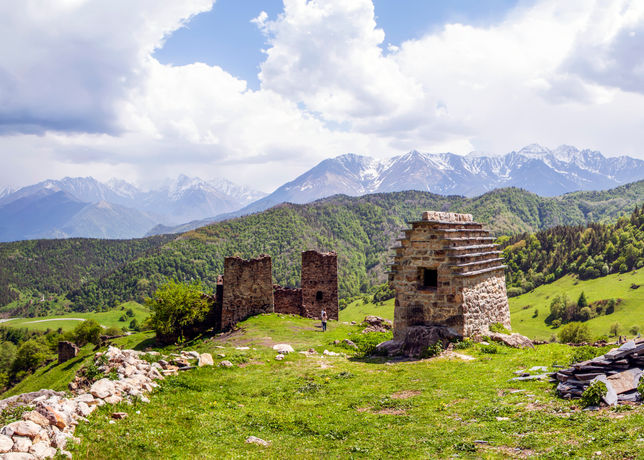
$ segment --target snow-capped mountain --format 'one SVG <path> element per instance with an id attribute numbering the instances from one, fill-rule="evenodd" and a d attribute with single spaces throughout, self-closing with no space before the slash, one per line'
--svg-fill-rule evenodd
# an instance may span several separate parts
<path id="1" fill-rule="evenodd" d="M 128 238 L 144 236 L 153 226 L 160 224 L 176 224 L 236 210 L 266 195 L 223 179 L 207 181 L 182 175 L 158 188 L 145 191 L 123 180 L 115 179 L 102 183 L 91 177 L 48 180 L 13 191 L 0 194 L 0 241 L 9 241 L 30 238 L 50 238 L 74 236 L 112 238 Z"/>
<path id="2" fill-rule="evenodd" d="M 365 156 L 348 154 L 323 161 L 294 180 L 283 185 L 269 195 L 234 213 L 236 215 L 259 211 L 283 202 L 303 203 L 340 193 L 354 196 L 363 194 L 409 190 L 419 190 L 448 195 L 476 196 L 497 188 L 515 186 L 545 196 L 554 196 L 577 190 L 594 190 L 607 189 L 644 178 L 644 161 L 625 156 L 606 158 L 599 151 L 583 150 L 564 145 L 551 150 L 537 144 L 533 144 L 501 156 L 486 155 L 474 152 L 464 156 L 448 153 L 431 154 L 414 151 L 384 161 Z"/>

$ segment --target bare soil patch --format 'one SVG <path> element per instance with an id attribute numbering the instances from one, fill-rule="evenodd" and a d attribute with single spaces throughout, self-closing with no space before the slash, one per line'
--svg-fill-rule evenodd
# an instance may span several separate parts
<path id="1" fill-rule="evenodd" d="M 400 391 L 393 394 L 391 396 L 392 399 L 408 399 L 410 398 L 421 394 L 421 391 L 417 390 L 403 390 L 405 391 Z"/>

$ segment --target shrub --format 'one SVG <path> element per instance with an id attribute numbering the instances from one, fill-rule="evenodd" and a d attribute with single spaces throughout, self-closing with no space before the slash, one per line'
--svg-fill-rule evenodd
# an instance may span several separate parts
<path id="1" fill-rule="evenodd" d="M 206 299 L 202 298 L 201 287 L 199 283 L 181 283 L 172 280 L 158 288 L 153 297 L 146 299 L 146 304 L 150 309 L 152 313 L 149 319 L 150 325 L 154 329 L 159 340 L 166 343 L 171 343 L 184 340 L 197 334 L 199 325 L 204 321 L 209 310 L 209 305 Z"/>
<path id="2" fill-rule="evenodd" d="M 129 326 L 130 329 L 136 331 L 140 331 L 140 327 L 139 323 L 135 317 L 130 323 Z"/>
<path id="3" fill-rule="evenodd" d="M 535 308 L 532 318 L 537 318 L 539 314 L 539 312 L 538 308 Z"/>
<path id="4" fill-rule="evenodd" d="M 555 329 L 560 327 L 562 323 L 560 319 L 554 319 L 551 324 L 554 329 L 555 327 Z"/>
<path id="5" fill-rule="evenodd" d="M 577 347 L 574 347 L 570 358 L 570 364 L 577 363 L 589 360 L 601 355 L 605 353 L 605 349 L 589 346 L 581 346 Z"/>
<path id="6" fill-rule="evenodd" d="M 579 316 L 582 322 L 583 321 L 587 321 L 592 318 L 592 314 L 591 309 L 587 306 L 582 308 L 579 312 Z"/>
<path id="7" fill-rule="evenodd" d="M 421 358 L 429 358 L 440 355 L 441 352 L 442 354 L 443 348 L 441 341 L 437 342 L 433 345 L 431 345 L 421 354 Z"/>
<path id="8" fill-rule="evenodd" d="M 644 378 L 640 378 L 640 380 L 638 384 L 637 390 L 639 394 L 640 398 L 640 400 L 644 400 Z"/>
<path id="9" fill-rule="evenodd" d="M 565 343 L 577 343 L 586 342 L 590 341 L 590 334 L 587 325 L 576 322 L 572 322 L 564 326 L 558 335 L 560 342 Z"/>
<path id="10" fill-rule="evenodd" d="M 110 327 L 104 330 L 104 335 L 109 336 L 117 336 L 122 334 L 122 330 L 116 327 Z"/>
<path id="11" fill-rule="evenodd" d="M 373 354 L 376 350 L 376 346 L 381 343 L 392 339 L 393 335 L 391 332 L 371 332 L 367 333 L 355 333 L 350 335 L 349 338 L 358 348 L 358 352 L 364 355 Z"/>
<path id="12" fill-rule="evenodd" d="M 12 374 L 16 374 L 21 371 L 27 371 L 34 370 L 42 365 L 47 360 L 50 355 L 50 353 L 47 345 L 42 338 L 26 340 L 17 350 L 16 357 L 12 365 Z"/>
<path id="13" fill-rule="evenodd" d="M 121 315 L 119 318 L 120 323 L 121 322 L 125 322 L 127 319 L 125 315 Z"/>
<path id="14" fill-rule="evenodd" d="M 373 298 L 373 303 L 381 302 L 392 298 L 395 296 L 395 292 L 387 282 L 377 287 L 374 293 Z"/>
<path id="15" fill-rule="evenodd" d="M 606 314 L 608 315 L 614 313 L 616 304 L 617 303 L 615 299 L 610 299 L 606 308 Z"/>
<path id="16" fill-rule="evenodd" d="M 600 405 L 602 399 L 607 393 L 607 388 L 604 382 L 598 380 L 594 380 L 584 391 L 581 398 L 581 402 L 584 407 L 595 406 Z"/>
<path id="17" fill-rule="evenodd" d="M 103 332 L 101 325 L 95 320 L 90 319 L 80 322 L 74 329 L 71 334 L 73 341 L 80 347 L 84 346 L 89 343 L 96 345 L 100 344 L 100 337 Z"/>
<path id="18" fill-rule="evenodd" d="M 467 337 L 460 341 L 456 342 L 454 345 L 454 349 L 466 349 L 472 347 L 474 343 L 471 338 Z"/>
<path id="19" fill-rule="evenodd" d="M 496 322 L 491 324 L 490 323 L 489 330 L 492 332 L 507 334 L 511 334 L 511 332 L 501 323 Z"/>
<path id="20" fill-rule="evenodd" d="M 481 344 L 480 349 L 482 353 L 491 354 L 497 354 L 498 352 L 498 348 L 496 345 L 492 344 L 487 344 L 489 345 L 482 345 Z"/>
<path id="21" fill-rule="evenodd" d="M 636 325 L 633 325 L 630 329 L 629 331 L 631 335 L 636 335 L 640 333 L 640 327 Z"/>
<path id="22" fill-rule="evenodd" d="M 126 316 L 129 317 L 134 317 L 134 313 L 132 309 L 133 308 L 128 308 L 126 311 Z"/>

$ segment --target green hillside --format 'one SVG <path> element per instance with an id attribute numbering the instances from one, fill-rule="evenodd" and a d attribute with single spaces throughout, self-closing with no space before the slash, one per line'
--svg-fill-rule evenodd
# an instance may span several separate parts
<path id="1" fill-rule="evenodd" d="M 547 339 L 559 331 L 547 325 L 545 320 L 549 313 L 550 304 L 555 296 L 565 293 L 571 301 L 576 302 L 583 290 L 589 302 L 608 299 L 624 299 L 617 305 L 614 313 L 596 317 L 585 322 L 594 337 L 608 335 L 610 326 L 615 323 L 619 323 L 621 327 L 620 333 L 628 336 L 630 327 L 637 326 L 644 329 L 644 285 L 644 269 L 631 272 L 610 275 L 596 279 L 581 281 L 571 276 L 566 276 L 552 283 L 538 287 L 533 291 L 510 299 L 511 318 L 513 330 L 533 338 Z M 538 309 L 538 316 L 534 317 L 535 309 Z M 633 285 L 642 287 L 633 290 Z"/>
<path id="2" fill-rule="evenodd" d="M 609 220 L 632 210 L 638 200 L 644 201 L 644 181 L 610 191 L 574 194 L 553 198 L 543 198 L 518 189 L 497 190 L 477 198 L 445 197 L 423 192 L 405 192 L 369 195 L 361 197 L 338 196 L 305 205 L 284 204 L 260 213 L 207 226 L 184 234 L 148 256 L 139 258 L 99 280 L 87 283 L 69 296 L 76 310 L 99 304 L 113 304 L 150 294 L 155 287 L 167 277 L 182 280 L 198 279 L 211 289 L 216 281 L 216 275 L 223 273 L 223 258 L 232 254 L 250 258 L 265 252 L 272 256 L 275 282 L 292 288 L 300 279 L 300 252 L 305 249 L 336 250 L 339 256 L 339 289 L 342 297 L 365 292 L 368 287 L 385 281 L 385 265 L 388 261 L 388 251 L 408 221 L 417 219 L 425 209 L 437 209 L 472 213 L 479 220 L 486 223 L 494 234 L 534 230 L 560 224 L 582 224 L 590 217 Z"/>

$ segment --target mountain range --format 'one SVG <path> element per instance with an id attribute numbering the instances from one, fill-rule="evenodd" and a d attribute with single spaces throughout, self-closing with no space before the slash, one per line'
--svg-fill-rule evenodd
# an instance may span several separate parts
<path id="1" fill-rule="evenodd" d="M 626 156 L 605 157 L 601 152 L 564 145 L 551 150 L 536 144 L 499 156 L 472 153 L 464 156 L 449 153 L 432 154 L 413 151 L 385 160 L 354 154 L 347 154 L 325 160 L 268 195 L 233 183 L 225 179 L 204 180 L 183 175 L 152 190 L 143 190 L 123 180 L 113 179 L 104 183 L 90 177 L 48 180 L 16 190 L 4 189 L 0 191 L 0 241 L 40 238 L 85 237 L 108 238 L 128 238 L 159 234 L 184 232 L 218 221 L 262 211 L 284 202 L 302 204 L 338 194 L 352 196 L 410 190 L 425 191 L 443 195 L 477 196 L 498 188 L 519 187 L 542 196 L 555 196 L 574 191 L 608 189 L 644 178 L 644 161 Z"/>
<path id="2" fill-rule="evenodd" d="M 48 180 L 13 191 L 0 192 L 0 241 L 8 241 L 43 238 L 87 237 L 102 238 L 132 238 L 141 236 L 160 223 L 175 224 L 238 209 L 266 195 L 222 179 L 207 181 L 182 175 L 173 181 L 168 181 L 156 189 L 145 191 L 125 181 L 114 179 L 104 183 L 91 177 Z"/>
<path id="3" fill-rule="evenodd" d="M 604 190 L 644 178 L 644 161 L 626 156 L 606 158 L 599 151 L 583 150 L 564 145 L 552 150 L 533 143 L 517 151 L 513 151 L 502 156 L 489 156 L 473 153 L 463 156 L 450 153 L 431 154 L 414 151 L 386 160 L 353 154 L 348 154 L 325 160 L 292 181 L 283 185 L 270 194 L 234 212 L 199 220 L 174 227 L 160 226 L 153 229 L 149 234 L 178 233 L 194 229 L 221 220 L 262 211 L 283 202 L 302 204 L 337 194 L 356 196 L 367 194 L 411 190 L 426 191 L 443 195 L 478 196 L 495 189 L 507 187 L 518 187 L 542 196 L 555 196 L 574 191 L 593 190 Z"/>

